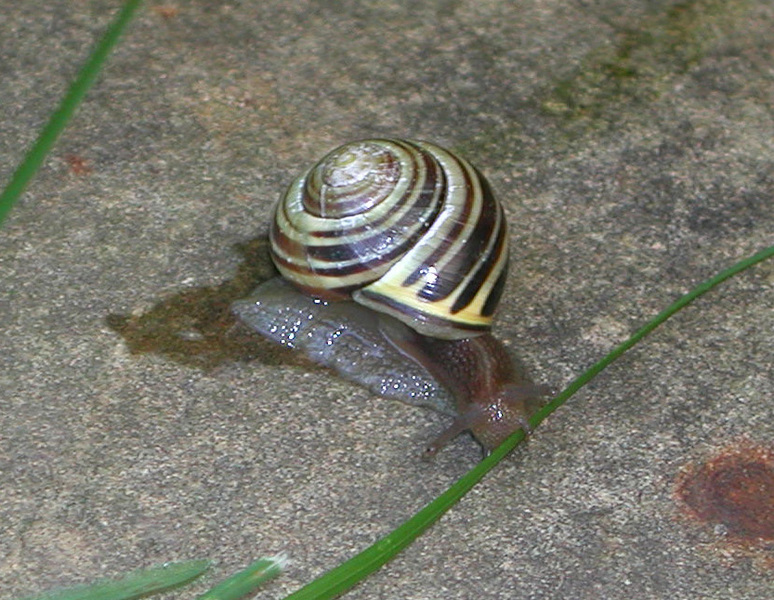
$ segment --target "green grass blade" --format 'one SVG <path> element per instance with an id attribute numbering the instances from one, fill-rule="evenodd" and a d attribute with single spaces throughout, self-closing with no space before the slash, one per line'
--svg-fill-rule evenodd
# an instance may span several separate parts
<path id="1" fill-rule="evenodd" d="M 196 599 L 199 600 L 237 600 L 252 592 L 264 583 L 280 574 L 287 562 L 287 558 L 282 554 L 276 556 L 260 558 L 244 570 L 230 577 Z"/>
<path id="2" fill-rule="evenodd" d="M 119 580 L 103 582 L 59 591 L 51 592 L 24 600 L 130 600 L 165 591 L 189 582 L 202 574 L 209 568 L 210 562 L 206 560 L 195 560 L 175 563 L 136 572 L 128 575 Z"/>
<path id="3" fill-rule="evenodd" d="M 520 429 L 487 457 L 469 471 L 437 498 L 392 532 L 362 552 L 316 579 L 289 596 L 284 600 L 321 600 L 333 598 L 344 592 L 382 566 L 406 547 L 434 523 L 489 472 L 492 468 L 524 439 L 524 434 Z M 774 246 L 767 248 L 721 272 L 697 286 L 660 313 L 602 359 L 587 370 L 530 419 L 531 426 L 536 427 L 584 385 L 665 321 L 686 306 L 727 279 L 774 255 Z"/>
<path id="4" fill-rule="evenodd" d="M 100 71 L 107 57 L 143 0 L 127 0 L 96 47 L 65 95 L 60 104 L 40 133 L 36 141 L 27 153 L 0 195 L 0 225 L 29 182 L 38 170 L 58 137 L 66 126 Z"/>
<path id="5" fill-rule="evenodd" d="M 668 319 L 698 298 L 728 279 L 765 260 L 774 257 L 774 246 L 770 246 L 738 262 L 701 283 L 659 313 L 629 338 L 588 369 L 577 378 L 564 390 L 533 416 L 529 421 L 534 428 L 539 424 L 570 397 L 608 366 Z"/>

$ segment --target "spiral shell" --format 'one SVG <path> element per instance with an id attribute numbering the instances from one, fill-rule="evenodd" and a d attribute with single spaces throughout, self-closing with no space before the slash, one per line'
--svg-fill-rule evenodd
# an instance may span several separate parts
<path id="1" fill-rule="evenodd" d="M 349 143 L 334 150 L 293 182 L 276 207 L 270 233 L 272 257 L 282 276 L 307 293 L 324 298 L 352 297 L 358 303 L 394 316 L 424 335 L 447 339 L 468 338 L 489 329 L 505 282 L 508 256 L 506 223 L 501 205 L 494 198 L 485 179 L 467 161 L 429 142 L 389 139 L 370 139 Z"/>

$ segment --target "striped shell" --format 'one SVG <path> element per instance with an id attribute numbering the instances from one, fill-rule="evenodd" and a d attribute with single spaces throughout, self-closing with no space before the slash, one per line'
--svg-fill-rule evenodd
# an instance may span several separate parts
<path id="1" fill-rule="evenodd" d="M 507 232 L 502 207 L 494 198 L 485 179 L 467 161 L 429 142 L 389 139 L 370 139 L 350 143 L 335 149 L 294 182 L 276 206 L 270 234 L 272 257 L 281 274 L 298 288 L 321 298 L 351 297 L 360 304 L 394 316 L 425 336 L 448 339 L 466 338 L 488 330 L 505 282 L 507 267 Z"/>

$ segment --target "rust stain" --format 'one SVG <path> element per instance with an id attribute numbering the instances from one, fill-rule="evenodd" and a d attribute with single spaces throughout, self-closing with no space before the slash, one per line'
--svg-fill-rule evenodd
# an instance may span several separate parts
<path id="1" fill-rule="evenodd" d="M 676 495 L 688 509 L 692 517 L 713 526 L 722 525 L 731 539 L 740 542 L 766 542 L 774 540 L 774 449 L 745 443 L 740 443 L 725 449 L 717 455 L 702 463 L 688 466 L 677 479 Z"/>
<path id="2" fill-rule="evenodd" d="M 186 289 L 160 301 L 143 314 L 111 314 L 106 317 L 107 325 L 123 337 L 131 354 L 156 354 L 179 363 L 209 371 L 224 363 L 260 358 L 266 364 L 307 364 L 297 354 L 267 341 L 236 322 L 230 311 L 230 303 L 245 296 L 259 283 L 275 275 L 268 256 L 266 237 L 242 244 L 236 248 L 245 258 L 234 278 L 218 285 Z"/>
<path id="3" fill-rule="evenodd" d="M 90 174 L 93 170 L 86 160 L 81 156 L 74 154 L 65 154 L 63 158 L 67 164 L 71 173 L 78 176 L 84 176 Z"/>
<path id="4" fill-rule="evenodd" d="M 158 15 L 165 19 L 170 19 L 178 16 L 180 11 L 179 7 L 171 5 L 165 6 L 153 6 L 152 9 Z"/>

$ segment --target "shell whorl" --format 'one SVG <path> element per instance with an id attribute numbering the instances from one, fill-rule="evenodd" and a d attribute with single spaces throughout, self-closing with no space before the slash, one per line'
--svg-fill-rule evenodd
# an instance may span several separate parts
<path id="1" fill-rule="evenodd" d="M 368 139 L 347 144 L 332 151 L 292 184 L 276 206 L 270 234 L 273 261 L 286 279 L 307 292 L 324 297 L 351 296 L 357 302 L 396 317 L 424 335 L 449 339 L 465 338 L 488 330 L 503 287 L 507 268 L 507 232 L 502 206 L 494 199 L 484 178 L 466 161 L 431 143 L 392 139 Z"/>

